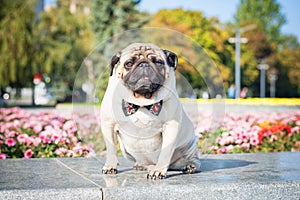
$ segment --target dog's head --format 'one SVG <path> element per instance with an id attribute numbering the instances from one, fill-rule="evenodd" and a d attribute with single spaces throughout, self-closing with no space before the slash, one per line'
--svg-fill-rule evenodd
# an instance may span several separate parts
<path id="1" fill-rule="evenodd" d="M 122 80 L 123 84 L 130 90 L 131 90 L 133 95 L 137 96 L 141 96 L 145 98 L 150 99 L 156 91 L 158 91 L 165 82 L 168 77 L 169 70 L 175 70 L 177 65 L 178 59 L 176 55 L 172 52 L 167 50 L 163 50 L 155 45 L 147 43 L 134 43 L 129 46 L 112 57 L 111 62 L 111 76 L 115 75 Z"/>

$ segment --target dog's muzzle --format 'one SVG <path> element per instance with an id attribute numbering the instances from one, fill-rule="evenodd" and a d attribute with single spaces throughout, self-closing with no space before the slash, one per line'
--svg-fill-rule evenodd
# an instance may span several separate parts
<path id="1" fill-rule="evenodd" d="M 154 64 L 151 64 L 145 61 L 139 63 L 134 67 L 131 70 L 128 74 L 124 76 L 124 81 L 126 86 L 135 93 L 139 94 L 145 97 L 146 98 L 151 98 L 153 93 L 159 89 L 162 85 L 164 81 L 164 75 L 159 72 L 156 68 Z"/>

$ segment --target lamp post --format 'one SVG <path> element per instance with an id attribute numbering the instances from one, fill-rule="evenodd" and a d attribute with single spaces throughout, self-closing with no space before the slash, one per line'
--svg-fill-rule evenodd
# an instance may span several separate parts
<path id="1" fill-rule="evenodd" d="M 268 77 L 270 81 L 270 96 L 271 98 L 275 98 L 276 94 L 276 82 L 278 78 L 277 74 L 277 70 L 275 68 L 271 68 L 273 69 L 270 69 L 269 75 Z"/>
<path id="2" fill-rule="evenodd" d="M 254 29 L 256 26 L 255 24 L 251 24 L 251 25 L 246 26 L 235 30 L 235 38 L 229 38 L 229 43 L 235 43 L 235 82 L 235 98 L 238 99 L 240 94 L 241 82 L 241 78 L 240 61 L 240 44 L 243 43 L 247 43 L 249 39 L 245 38 L 241 38 L 241 33 L 245 32 L 246 31 Z"/>
<path id="3" fill-rule="evenodd" d="M 262 60 L 262 61 L 257 67 L 260 71 L 260 98 L 264 98 L 265 96 L 265 76 L 266 78 L 265 74 L 266 70 L 270 69 L 269 68 L 269 65 L 265 64 L 264 60 Z"/>

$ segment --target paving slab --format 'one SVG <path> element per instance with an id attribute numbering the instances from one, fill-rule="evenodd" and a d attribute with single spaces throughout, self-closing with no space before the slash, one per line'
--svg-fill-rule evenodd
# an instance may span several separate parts
<path id="1" fill-rule="evenodd" d="M 105 160 L 104 158 L 86 158 L 16 159 L 0 160 L 0 199 L 117 199 L 230 199 L 300 199 L 300 152 L 291 152 L 287 153 L 273 153 L 206 155 L 201 155 L 202 165 L 202 172 L 189 175 L 185 175 L 178 171 L 169 171 L 167 179 L 161 180 L 146 180 L 146 171 L 136 171 L 132 169 L 133 163 L 122 158 L 119 158 L 119 174 L 115 175 L 101 175 L 101 169 Z"/>

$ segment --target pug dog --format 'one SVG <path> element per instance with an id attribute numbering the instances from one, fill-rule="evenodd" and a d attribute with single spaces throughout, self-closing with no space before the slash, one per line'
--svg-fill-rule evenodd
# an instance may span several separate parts
<path id="1" fill-rule="evenodd" d="M 184 111 L 176 91 L 175 74 L 178 59 L 176 54 L 168 50 L 164 50 L 153 44 L 147 43 L 134 43 L 129 46 L 112 57 L 110 66 L 111 71 L 107 89 L 102 102 L 100 115 L 102 132 L 105 140 L 107 154 L 106 161 L 102 169 L 102 174 L 116 174 L 118 162 L 117 155 L 117 141 L 119 141 L 120 148 L 124 157 L 135 162 L 134 167 L 137 170 L 148 170 L 147 179 L 161 179 L 166 178 L 167 170 L 182 170 L 183 173 L 193 173 L 200 170 L 200 161 L 198 156 L 197 139 L 195 136 L 193 124 Z"/>

